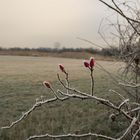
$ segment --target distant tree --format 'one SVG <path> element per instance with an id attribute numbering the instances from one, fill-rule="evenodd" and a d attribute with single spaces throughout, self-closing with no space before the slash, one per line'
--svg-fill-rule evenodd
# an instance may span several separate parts
<path id="1" fill-rule="evenodd" d="M 61 43 L 60 42 L 56 42 L 54 43 L 54 47 L 56 50 L 60 49 L 61 45 Z"/>

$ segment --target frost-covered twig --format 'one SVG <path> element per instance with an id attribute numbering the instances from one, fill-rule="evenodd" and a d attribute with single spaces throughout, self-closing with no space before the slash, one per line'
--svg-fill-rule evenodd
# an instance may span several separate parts
<path id="1" fill-rule="evenodd" d="M 59 138 L 79 138 L 92 137 L 93 136 L 97 138 L 102 138 L 108 140 L 117 140 L 117 139 L 104 135 L 93 133 L 87 133 L 85 134 L 69 134 L 55 135 L 46 134 L 42 135 L 37 135 L 31 136 L 26 140 L 32 140 L 38 138 L 54 138 L 52 139 Z"/>
<path id="2" fill-rule="evenodd" d="M 64 84 L 60 78 L 59 74 L 57 74 L 58 79 L 61 84 L 63 87 L 72 91 L 81 95 L 86 96 L 99 102 L 102 104 L 103 104 L 115 110 L 120 112 L 128 119 L 132 120 L 132 117 L 128 114 L 126 113 L 128 112 L 126 112 L 113 104 L 112 102 L 103 98 L 100 98 L 93 95 L 93 96 L 89 94 L 85 93 L 73 88 L 68 87 Z"/>
<path id="3" fill-rule="evenodd" d="M 122 83 L 120 83 L 118 84 L 126 87 L 136 88 L 140 87 L 140 84 L 134 84 L 136 85 Z"/>
<path id="4" fill-rule="evenodd" d="M 126 19 L 126 20 L 137 34 L 140 35 L 140 32 L 136 29 L 138 28 L 135 28 L 134 24 L 132 22 L 140 24 L 140 21 L 138 20 L 133 19 L 125 15 L 121 9 L 119 8 L 114 0 L 112 0 L 112 3 L 116 6 L 114 7 L 110 4 L 109 4 L 103 0 L 98 0 L 101 2 L 111 9 L 113 10 L 120 15 L 125 19 Z"/>
<path id="5" fill-rule="evenodd" d="M 126 100 L 124 96 L 118 92 L 114 90 L 110 89 L 109 92 L 112 92 L 118 95 L 122 101 Z"/>
<path id="6" fill-rule="evenodd" d="M 23 120 L 29 116 L 29 114 L 31 114 L 34 110 L 43 105 L 49 103 L 56 102 L 54 101 L 59 100 L 63 101 L 68 99 L 68 97 L 60 98 L 59 99 L 55 97 L 54 98 L 43 101 L 36 102 L 32 107 L 33 108 L 30 108 L 27 112 L 23 113 L 23 115 L 17 120 L 13 122 L 9 125 L 7 126 L 1 127 L 1 129 L 9 129 L 16 125 Z"/>
<path id="7" fill-rule="evenodd" d="M 119 110 L 120 109 L 126 104 L 128 104 L 126 103 L 130 100 L 128 99 L 124 100 L 119 106 Z"/>
<path id="8" fill-rule="evenodd" d="M 65 74 L 65 78 L 67 87 L 71 86 L 70 85 L 69 79 L 69 75 L 68 72 L 67 72 L 62 64 L 59 64 L 59 67 L 61 71 Z M 67 88 L 67 93 L 68 95 L 69 91 Z"/>
<path id="9" fill-rule="evenodd" d="M 135 138 L 139 137 L 138 134 L 140 131 L 140 126 L 136 131 L 134 135 L 133 136 L 132 140 L 138 140 Z"/>
<path id="10" fill-rule="evenodd" d="M 122 140 L 131 130 L 136 123 L 137 119 L 134 117 L 131 123 L 124 133 L 118 140 Z"/>
<path id="11" fill-rule="evenodd" d="M 76 138 L 80 138 L 92 136 L 99 138 L 103 138 L 109 140 L 122 140 L 130 131 L 132 127 L 133 129 L 133 127 L 135 124 L 137 120 L 138 119 L 134 118 L 133 119 L 130 125 L 126 130 L 122 136 L 118 138 L 115 138 L 104 135 L 93 133 L 79 134 L 69 134 L 55 135 L 46 134 L 42 135 L 37 135 L 31 136 L 26 140 L 32 140 L 38 138 L 55 138 L 53 139 L 58 138 L 69 138 L 67 137 Z"/>

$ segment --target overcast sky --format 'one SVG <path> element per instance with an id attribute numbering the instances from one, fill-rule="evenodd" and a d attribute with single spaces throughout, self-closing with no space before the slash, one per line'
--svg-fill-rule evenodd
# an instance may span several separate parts
<path id="1" fill-rule="evenodd" d="M 101 3 L 97 0 L 0 0 L 0 46 L 5 47 L 53 47 L 55 42 L 61 42 L 62 46 L 69 47 L 89 47 L 90 45 L 86 43 L 76 39 L 76 37 L 80 37 L 88 39 L 98 44 L 102 44 L 98 31 L 99 25 L 102 19 L 108 15 L 108 10 L 106 6 Z"/>

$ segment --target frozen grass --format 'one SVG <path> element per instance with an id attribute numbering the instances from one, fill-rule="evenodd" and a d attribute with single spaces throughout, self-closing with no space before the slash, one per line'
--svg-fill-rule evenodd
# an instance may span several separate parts
<path id="1" fill-rule="evenodd" d="M 61 86 L 56 80 L 56 73 L 61 73 L 58 69 L 58 64 L 62 63 L 65 67 L 69 71 L 71 80 L 70 81 L 73 87 L 76 87 L 82 91 L 89 92 L 90 79 L 89 75 L 88 70 L 83 67 L 82 60 L 60 58 L 42 57 L 1 56 L 0 57 L 0 121 L 0 127 L 8 124 L 12 121 L 17 119 L 24 112 L 30 108 L 34 104 L 36 99 L 43 95 L 45 99 L 46 98 L 51 98 L 53 95 L 42 86 L 42 81 L 47 80 L 51 81 L 56 89 Z M 121 122 L 117 124 L 111 122 L 108 117 L 111 111 L 107 109 L 107 108 L 92 101 L 82 101 L 74 99 L 64 102 L 57 102 L 53 104 L 49 104 L 41 107 L 33 113 L 25 120 L 20 124 L 9 130 L 5 130 L 1 132 L 1 140 L 22 140 L 26 139 L 29 135 L 49 133 L 53 134 L 72 133 L 77 133 L 93 131 L 104 134 L 114 135 L 115 134 L 121 132 L 122 128 L 125 125 Z M 118 99 L 115 95 L 108 92 L 109 88 L 120 90 L 119 88 L 115 86 L 112 79 L 104 72 L 95 67 L 95 92 L 98 96 L 113 99 L 114 101 Z M 122 63 L 118 62 L 96 61 L 111 73 L 116 74 L 118 69 L 121 67 Z"/>

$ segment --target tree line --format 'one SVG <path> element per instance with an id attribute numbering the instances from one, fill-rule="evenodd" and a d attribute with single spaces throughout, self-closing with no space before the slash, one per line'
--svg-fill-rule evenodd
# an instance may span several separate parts
<path id="1" fill-rule="evenodd" d="M 104 48 L 100 49 L 90 48 L 64 48 L 66 47 L 60 48 L 48 48 L 44 47 L 36 48 L 19 48 L 21 47 L 6 48 L 0 47 L 0 51 L 24 51 L 22 52 L 26 51 L 24 52 L 31 51 L 41 52 L 52 53 L 57 53 L 72 52 L 84 52 L 88 53 L 101 55 L 104 56 L 118 56 L 120 54 L 120 50 L 116 47 Z"/>

